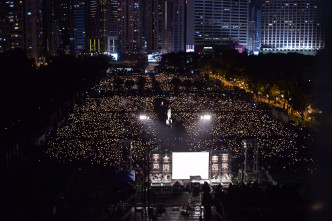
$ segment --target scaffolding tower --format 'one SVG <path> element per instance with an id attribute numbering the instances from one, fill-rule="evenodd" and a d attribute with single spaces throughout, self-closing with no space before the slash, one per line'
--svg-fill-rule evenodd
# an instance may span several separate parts
<path id="1" fill-rule="evenodd" d="M 242 143 L 244 150 L 244 160 L 242 165 L 239 171 L 239 182 L 242 183 L 247 184 L 253 182 L 258 181 L 259 175 L 258 161 L 259 159 L 258 149 L 257 140 L 255 139 L 243 139 Z"/>

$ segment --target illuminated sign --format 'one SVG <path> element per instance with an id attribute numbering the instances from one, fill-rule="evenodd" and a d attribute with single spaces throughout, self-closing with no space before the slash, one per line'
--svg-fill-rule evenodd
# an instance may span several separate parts
<path id="1" fill-rule="evenodd" d="M 195 50 L 195 49 L 194 45 L 186 45 L 186 51 L 187 53 L 192 52 L 196 51 Z"/>
<path id="2" fill-rule="evenodd" d="M 115 61 L 119 60 L 118 59 L 118 53 L 110 53 L 110 54 Z"/>
<path id="3" fill-rule="evenodd" d="M 148 54 L 148 62 L 150 62 L 155 63 L 160 61 L 161 59 L 161 58 L 160 54 Z"/>

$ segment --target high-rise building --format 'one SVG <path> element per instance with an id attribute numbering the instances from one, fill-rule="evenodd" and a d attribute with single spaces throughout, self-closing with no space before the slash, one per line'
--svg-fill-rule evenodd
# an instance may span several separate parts
<path id="1" fill-rule="evenodd" d="M 107 21 L 107 28 L 108 32 L 107 39 L 108 37 L 107 47 L 107 51 L 111 52 L 109 53 L 113 53 L 117 52 L 118 38 L 118 0 L 109 0 L 108 3 L 108 9 L 107 16 L 108 14 Z"/>
<path id="2" fill-rule="evenodd" d="M 165 0 L 167 1 L 162 1 L 161 10 L 162 8 L 162 17 L 161 22 L 162 20 L 161 31 L 161 53 L 169 53 L 173 51 L 173 12 L 174 14 L 173 6 L 174 4 L 172 0 Z"/>
<path id="3" fill-rule="evenodd" d="M 248 31 L 248 47 L 247 47 L 249 54 L 258 54 L 260 50 L 260 45 L 261 27 L 261 0 L 249 0 L 249 10 Z"/>
<path id="4" fill-rule="evenodd" d="M 147 32 L 146 36 L 147 44 L 147 53 L 161 52 L 160 51 L 162 47 L 162 29 L 163 31 L 162 22 L 164 12 L 163 11 L 164 1 L 160 0 L 146 0 L 146 24 Z"/>
<path id="5" fill-rule="evenodd" d="M 12 0 L 10 1 L 0 1 L 0 52 L 6 51 L 17 48 L 24 49 L 24 5 L 22 1 L 16 0 Z"/>
<path id="6" fill-rule="evenodd" d="M 100 48 L 101 32 L 102 26 L 100 5 L 98 4 L 99 0 L 90 0 L 88 1 L 88 5 L 87 24 L 87 34 L 89 42 L 89 51 L 92 53 L 100 53 Z"/>
<path id="7" fill-rule="evenodd" d="M 186 20 L 186 0 L 174 0 L 173 3 L 172 26 L 173 24 L 172 33 L 172 51 L 177 52 L 186 50 L 185 49 L 185 42 L 186 38 L 185 34 Z"/>
<path id="8" fill-rule="evenodd" d="M 74 0 L 73 3 L 73 33 L 74 43 L 73 41 L 74 47 L 74 52 L 75 54 L 87 52 L 87 41 L 86 32 L 87 22 L 86 17 L 87 19 L 86 13 L 87 7 L 86 9 L 87 3 L 86 5 L 87 1 L 85 0 Z"/>
<path id="9" fill-rule="evenodd" d="M 53 15 L 54 35 L 53 35 L 55 43 L 55 47 L 57 51 L 57 53 L 64 53 L 68 54 L 72 53 L 73 49 L 73 42 L 74 40 L 73 35 L 73 31 L 72 6 L 72 1 L 64 0 L 53 0 L 53 5 L 52 9 Z"/>
<path id="10" fill-rule="evenodd" d="M 186 44 L 197 47 L 198 46 L 213 46 L 222 44 L 221 37 L 221 24 L 222 4 L 222 0 L 194 0 L 187 2 L 187 35 Z"/>
<path id="11" fill-rule="evenodd" d="M 306 54 L 314 54 L 318 50 L 324 48 L 324 40 L 322 30 L 322 23 L 319 14 L 320 7 L 319 0 L 262 0 L 261 37 L 261 50 L 264 52 L 296 52 Z"/>
<path id="12" fill-rule="evenodd" d="M 43 19 L 42 8 L 42 0 L 26 0 L 25 2 L 24 13 L 24 49 L 25 49 L 28 56 L 33 58 L 37 61 L 39 60 L 43 60 L 44 51 L 43 50 L 43 22 L 42 17 Z"/>
<path id="13" fill-rule="evenodd" d="M 214 49 L 223 46 L 227 46 L 231 45 L 238 46 L 237 49 L 242 50 L 247 47 L 248 39 L 248 0 L 193 0 L 191 1 L 187 1 L 187 36 L 186 43 L 191 49 L 193 44 L 196 50 Z"/>
<path id="14" fill-rule="evenodd" d="M 118 20 L 118 0 L 54 0 L 50 2 L 45 0 L 44 7 L 48 12 L 45 16 L 45 27 L 46 35 L 44 44 L 49 54 L 54 54 L 54 51 L 68 53 L 73 53 L 108 54 L 116 51 Z"/>
<path id="15" fill-rule="evenodd" d="M 52 56 L 56 55 L 57 51 L 57 44 L 56 37 L 55 37 L 57 32 L 54 17 L 54 12 L 55 6 L 54 8 L 55 2 L 53 1 L 43 1 L 42 9 L 43 11 L 43 33 L 44 31 L 43 42 L 44 54 L 47 58 L 47 56 Z"/>
<path id="16" fill-rule="evenodd" d="M 30 58 L 33 58 L 37 61 L 42 58 L 43 54 L 43 25 L 42 4 L 42 0 L 27 0 L 25 1 L 14 0 L 10 1 L 0 1 L 0 52 L 18 48 L 25 50 L 27 54 Z"/>
<path id="17" fill-rule="evenodd" d="M 147 53 L 169 53 L 173 51 L 179 51 L 184 50 L 185 43 L 184 45 L 185 15 L 185 0 L 147 0 L 146 3 L 146 36 L 147 47 L 146 49 Z"/>
<path id="18" fill-rule="evenodd" d="M 87 35 L 89 47 L 89 51 L 92 53 L 103 54 L 107 54 L 111 53 L 116 52 L 117 37 L 118 13 L 118 0 L 89 0 L 88 6 L 87 23 Z"/>
<path id="19" fill-rule="evenodd" d="M 118 33 L 119 40 L 118 47 L 119 52 L 126 54 L 137 54 L 142 53 L 143 46 L 142 41 L 142 12 L 143 14 L 142 5 L 142 0 L 119 0 L 118 14 L 119 18 L 118 17 L 119 22 Z"/>
<path id="20" fill-rule="evenodd" d="M 222 28 L 222 45 L 235 45 L 235 49 L 238 49 L 240 52 L 247 48 L 248 42 L 248 0 L 223 0 L 222 3 L 222 24 L 221 22 Z"/>

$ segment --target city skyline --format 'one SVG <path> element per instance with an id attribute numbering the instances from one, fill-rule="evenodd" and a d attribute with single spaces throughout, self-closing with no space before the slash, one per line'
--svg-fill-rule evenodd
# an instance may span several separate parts
<path id="1" fill-rule="evenodd" d="M 226 49 L 234 49 L 242 52 L 246 50 L 249 54 L 268 53 L 280 53 L 295 52 L 313 55 L 319 50 L 325 47 L 323 24 L 319 13 L 320 7 L 320 0 L 289 0 L 285 1 L 275 0 L 268 1 L 264 0 L 193 0 L 189 1 L 181 0 L 74 0 L 70 1 L 62 0 L 54 0 L 50 1 L 34 0 L 20 1 L 14 0 L 12 1 L 1 2 L 0 43 L 0 53 L 15 48 L 20 48 L 26 51 L 29 56 L 38 60 L 61 53 L 70 54 L 77 54 L 84 53 L 92 55 L 103 54 L 110 55 L 115 53 L 123 55 L 137 54 L 166 53 L 183 51 L 192 52 L 215 52 Z"/>

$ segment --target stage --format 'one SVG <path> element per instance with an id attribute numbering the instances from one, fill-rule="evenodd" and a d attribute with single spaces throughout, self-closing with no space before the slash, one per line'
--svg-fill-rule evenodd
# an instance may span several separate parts
<path id="1" fill-rule="evenodd" d="M 202 185 L 206 182 L 212 186 L 222 185 L 225 189 L 232 183 L 231 156 L 230 151 L 212 151 L 210 152 L 185 152 L 151 153 L 151 167 L 149 177 L 151 187 L 168 187 L 181 186 L 186 187 L 194 183 L 198 183 Z"/>

